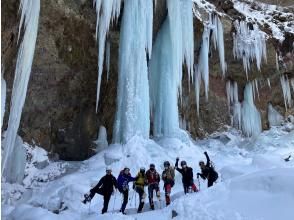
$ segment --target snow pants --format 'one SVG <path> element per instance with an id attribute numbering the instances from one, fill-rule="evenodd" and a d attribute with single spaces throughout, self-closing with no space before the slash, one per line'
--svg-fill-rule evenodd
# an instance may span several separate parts
<path id="1" fill-rule="evenodd" d="M 108 209 L 108 205 L 111 197 L 111 193 L 108 193 L 104 195 L 104 203 L 102 211 L 102 214 L 106 213 Z"/>
<path id="2" fill-rule="evenodd" d="M 166 203 L 167 206 L 170 204 L 171 200 L 170 196 L 171 192 L 171 188 L 173 187 L 174 183 L 173 181 L 166 181 L 164 184 L 165 195 Z"/>
<path id="3" fill-rule="evenodd" d="M 190 190 L 190 187 L 193 192 L 197 192 L 198 190 L 195 184 L 193 182 L 188 184 L 183 183 L 184 192 L 185 194 L 189 193 L 189 188 Z"/>
<path id="4" fill-rule="evenodd" d="M 136 186 L 135 189 L 136 191 L 139 195 L 139 206 L 137 211 L 140 212 L 141 212 L 144 206 L 144 201 L 145 197 L 144 186 L 143 187 L 139 186 Z"/>
<path id="5" fill-rule="evenodd" d="M 149 184 L 148 187 L 148 196 L 149 200 L 150 208 L 154 210 L 153 192 L 155 190 L 157 197 L 160 197 L 159 187 L 158 183 L 151 183 L 153 184 Z"/>
<path id="6" fill-rule="evenodd" d="M 125 212 L 125 208 L 126 208 L 128 202 L 128 198 L 129 190 L 123 190 L 125 191 L 121 191 L 121 192 L 123 196 L 123 202 L 121 207 L 120 212 L 124 213 Z"/>

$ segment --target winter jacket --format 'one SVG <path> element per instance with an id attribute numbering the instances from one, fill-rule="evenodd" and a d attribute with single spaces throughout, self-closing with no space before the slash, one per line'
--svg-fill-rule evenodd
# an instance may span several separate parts
<path id="1" fill-rule="evenodd" d="M 101 178 L 96 186 L 90 190 L 91 194 L 93 194 L 97 193 L 103 195 L 108 195 L 112 194 L 114 186 L 116 189 L 117 187 L 117 181 L 115 177 L 112 174 L 108 175 L 107 174 Z"/>
<path id="2" fill-rule="evenodd" d="M 171 183 L 173 185 L 174 183 L 174 179 L 175 175 L 174 168 L 170 167 L 168 169 L 164 170 L 162 174 L 162 178 L 165 184 L 167 183 Z"/>
<path id="3" fill-rule="evenodd" d="M 153 171 L 149 169 L 148 171 L 147 169 L 146 176 L 148 185 L 157 183 L 157 185 L 160 181 L 160 176 L 155 169 Z"/>
<path id="4" fill-rule="evenodd" d="M 207 179 L 212 181 L 216 181 L 218 178 L 218 174 L 215 170 L 211 165 L 210 163 L 210 159 L 208 155 L 209 154 L 205 154 L 207 161 L 206 166 L 205 164 L 205 168 L 201 169 L 202 174 L 198 174 L 200 175 L 202 179 Z"/>
<path id="5" fill-rule="evenodd" d="M 178 168 L 178 161 L 176 161 L 175 167 L 177 171 L 181 173 L 182 175 L 182 183 L 185 185 L 192 185 L 193 183 L 193 169 L 191 167 L 187 167 L 184 169 Z"/>
<path id="6" fill-rule="evenodd" d="M 140 187 L 144 189 L 145 184 L 146 186 L 147 181 L 145 173 L 138 172 L 137 177 L 136 175 L 135 185 L 136 187 Z"/>
<path id="7" fill-rule="evenodd" d="M 132 177 L 130 173 L 128 175 L 124 173 L 124 171 L 122 170 L 119 175 L 117 180 L 118 184 L 118 188 L 120 192 L 124 191 L 129 189 L 128 183 L 136 180 L 136 178 Z"/>

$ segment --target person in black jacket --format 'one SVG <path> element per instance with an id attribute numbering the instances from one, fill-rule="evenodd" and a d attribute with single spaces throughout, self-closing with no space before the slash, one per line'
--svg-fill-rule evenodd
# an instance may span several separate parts
<path id="1" fill-rule="evenodd" d="M 103 214 L 106 212 L 107 212 L 109 202 L 115 186 L 116 190 L 117 188 L 117 182 L 116 178 L 112 175 L 112 171 L 110 168 L 106 168 L 106 175 L 101 178 L 96 186 L 90 190 L 90 194 L 86 194 L 84 195 L 85 199 L 83 202 L 84 203 L 91 201 L 91 200 L 95 195 L 96 193 L 102 195 L 104 198 L 104 203 L 102 211 L 102 215 Z"/>
<path id="2" fill-rule="evenodd" d="M 199 164 L 199 165 L 201 169 L 201 173 L 197 173 L 197 178 L 199 178 L 199 176 L 203 179 L 205 180 L 206 178 L 208 181 L 208 187 L 212 186 L 214 182 L 218 179 L 218 174 L 215 170 L 211 164 L 210 159 L 207 153 L 208 152 L 204 152 L 205 155 L 207 160 L 207 162 L 205 165 L 204 161 L 200 161 Z"/>
<path id="3" fill-rule="evenodd" d="M 182 180 L 184 191 L 185 194 L 189 192 L 189 188 L 193 190 L 195 193 L 197 190 L 197 189 L 194 183 L 193 176 L 193 169 L 190 167 L 188 167 L 186 161 L 181 161 L 181 168 L 178 167 L 179 158 L 176 158 L 176 161 L 175 166 L 176 170 L 182 174 Z"/>

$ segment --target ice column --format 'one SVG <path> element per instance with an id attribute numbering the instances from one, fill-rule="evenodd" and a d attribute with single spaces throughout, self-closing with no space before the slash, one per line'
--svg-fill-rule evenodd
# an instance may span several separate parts
<path id="1" fill-rule="evenodd" d="M 135 135 L 140 135 L 146 138 L 150 137 L 149 136 L 150 121 L 149 114 L 150 109 L 149 102 L 149 88 L 147 62 L 147 57 L 146 52 L 151 57 L 152 45 L 152 35 L 153 13 L 153 0 L 129 0 L 124 2 L 124 10 L 122 19 L 120 37 L 119 60 L 118 93 L 117 91 L 117 110 L 114 124 L 113 137 L 113 141 L 125 143 L 132 137 Z"/>
<path id="2" fill-rule="evenodd" d="M 240 129 L 241 129 L 241 105 L 239 101 L 238 94 L 238 87 L 237 82 L 228 81 L 226 84 L 227 100 L 230 112 L 232 112 L 232 125 L 237 128 Z"/>
<path id="3" fill-rule="evenodd" d="M 40 0 L 22 0 L 20 3 L 20 7 L 22 10 L 21 18 L 19 28 L 19 36 L 22 26 L 24 29 L 24 34 L 22 42 L 19 48 L 14 79 L 11 100 L 10 113 L 9 117 L 8 126 L 4 143 L 4 153 L 2 161 L 2 175 L 4 175 L 8 181 L 12 182 L 15 180 L 14 175 L 17 175 L 13 172 L 9 172 L 12 166 L 17 166 L 18 159 L 22 157 L 18 151 L 15 155 L 14 145 L 15 147 L 16 137 L 20 122 L 22 110 L 25 101 L 28 84 L 29 79 L 34 55 L 36 40 L 37 36 L 38 26 L 40 7 Z"/>
<path id="4" fill-rule="evenodd" d="M 168 16 L 161 28 L 158 34 L 154 45 L 154 49 L 150 63 L 150 86 L 151 108 L 153 119 L 153 132 L 155 136 L 176 136 L 179 129 L 178 102 L 178 94 L 181 98 L 181 94 L 182 66 L 184 62 L 187 66 L 189 77 L 189 79 L 193 79 L 194 48 L 193 29 L 193 20 L 192 1 L 183 1 L 167 0 Z"/>
<path id="5" fill-rule="evenodd" d="M 249 137 L 250 136 L 256 136 L 261 133 L 262 129 L 261 124 L 261 119 L 259 111 L 256 108 L 254 104 L 253 93 L 253 86 L 251 82 L 248 82 L 246 86 L 244 92 L 244 100 L 242 104 L 242 108 L 241 111 L 242 115 L 241 120 L 242 130 L 245 136 Z"/>

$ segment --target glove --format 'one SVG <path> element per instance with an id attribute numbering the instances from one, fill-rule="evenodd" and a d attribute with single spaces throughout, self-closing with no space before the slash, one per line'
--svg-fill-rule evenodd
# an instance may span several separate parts
<path id="1" fill-rule="evenodd" d="M 207 152 L 205 150 L 204 154 L 207 155 Z"/>

